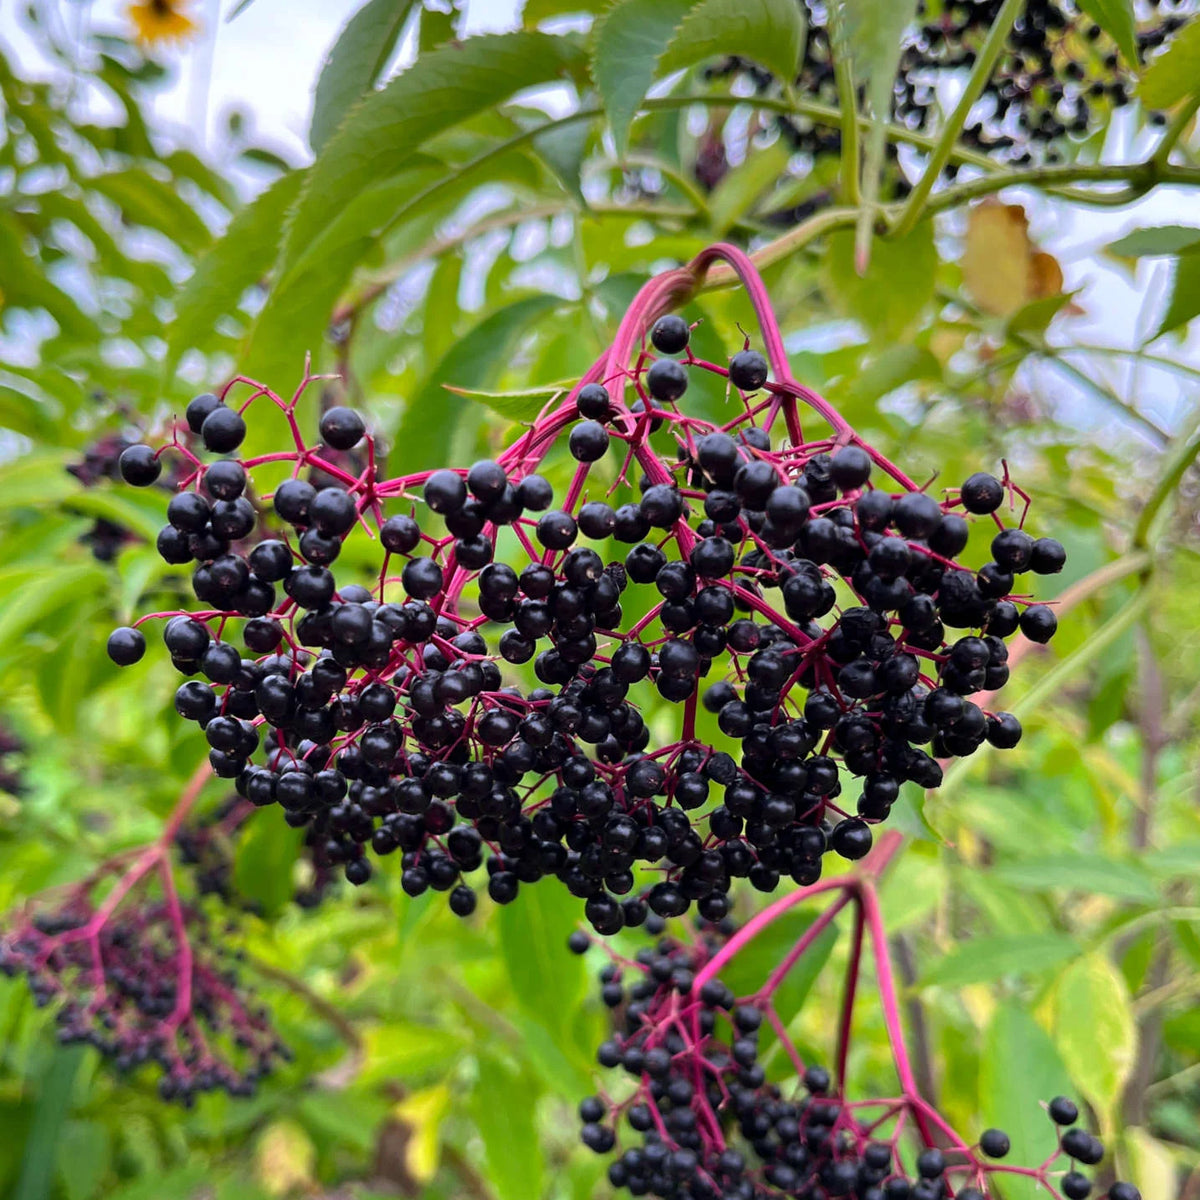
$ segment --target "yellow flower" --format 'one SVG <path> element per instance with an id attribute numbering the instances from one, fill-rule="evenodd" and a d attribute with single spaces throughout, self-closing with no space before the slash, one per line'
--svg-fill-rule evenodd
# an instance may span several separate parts
<path id="1" fill-rule="evenodd" d="M 146 45 L 152 45 L 160 42 L 185 40 L 194 34 L 198 28 L 194 20 L 184 11 L 190 5 L 190 0 L 141 0 L 130 5 L 128 13 L 135 27 L 138 41 Z"/>

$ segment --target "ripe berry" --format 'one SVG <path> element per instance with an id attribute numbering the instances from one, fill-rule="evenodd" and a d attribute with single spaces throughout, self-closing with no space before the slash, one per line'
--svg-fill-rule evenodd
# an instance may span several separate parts
<path id="1" fill-rule="evenodd" d="M 141 487 L 151 486 L 161 475 L 161 463 L 150 446 L 138 444 L 127 447 L 120 456 L 118 466 L 123 480 L 132 486 Z"/>
<path id="2" fill-rule="evenodd" d="M 1063 1151 L 1072 1158 L 1088 1165 L 1094 1165 L 1100 1162 L 1104 1154 L 1103 1144 L 1095 1137 L 1079 1127 L 1067 1129 L 1062 1136 L 1061 1143 Z"/>
<path id="3" fill-rule="evenodd" d="M 672 403 L 680 399 L 688 388 L 688 377 L 685 368 L 679 363 L 670 359 L 658 359 L 651 366 L 646 375 L 646 387 L 652 397 L 661 402 Z"/>
<path id="4" fill-rule="evenodd" d="M 365 423 L 359 413 L 347 407 L 335 406 L 324 413 L 320 419 L 319 432 L 322 439 L 327 445 L 335 449 L 345 451 L 352 449 L 361 439 L 365 432 Z"/>
<path id="5" fill-rule="evenodd" d="M 1057 1125 L 1068 1126 L 1073 1124 L 1078 1120 L 1079 1112 L 1077 1105 L 1066 1096 L 1057 1096 L 1051 1100 L 1048 1106 L 1049 1115 Z"/>
<path id="6" fill-rule="evenodd" d="M 993 539 L 991 545 L 991 553 L 997 564 L 1004 570 L 1014 573 L 1021 573 L 1029 569 L 1033 551 L 1034 542 L 1031 536 L 1021 529 L 1013 528 L 1001 531 Z"/>
<path id="7" fill-rule="evenodd" d="M 460 917 L 467 917 L 475 910 L 477 903 L 476 893 L 472 888 L 466 885 L 458 885 L 449 893 L 449 907 L 454 914 Z"/>
<path id="8" fill-rule="evenodd" d="M 503 468 L 492 460 L 481 460 L 471 467 L 467 475 L 467 486 L 472 495 L 487 504 L 498 499 L 503 495 L 508 484 L 507 476 Z"/>
<path id="9" fill-rule="evenodd" d="M 353 858 L 345 864 L 344 873 L 348 882 L 355 886 L 359 886 L 366 883 L 372 875 L 372 869 L 369 861 L 366 857 Z"/>
<path id="10" fill-rule="evenodd" d="M 737 352 L 730 361 L 729 378 L 733 385 L 743 391 L 755 391 L 762 387 L 768 377 L 768 363 L 762 354 L 757 351 L 747 349 Z"/>
<path id="11" fill-rule="evenodd" d="M 1060 542 L 1052 538 L 1045 537 L 1034 540 L 1030 562 L 1030 569 L 1037 574 L 1054 574 L 1060 572 L 1065 564 L 1066 554 L 1064 549 Z"/>
<path id="12" fill-rule="evenodd" d="M 441 469 L 432 473 L 425 484 L 423 493 L 425 501 L 431 510 L 440 514 L 455 512 L 462 508 L 467 496 L 466 484 L 456 471 Z"/>
<path id="13" fill-rule="evenodd" d="M 392 553 L 410 553 L 420 542 L 421 531 L 416 521 L 410 516 L 397 515 L 389 518 L 379 527 L 380 540 L 386 550 Z"/>
<path id="14" fill-rule="evenodd" d="M 1113 1183 L 1108 1192 L 1108 1200 L 1142 1200 L 1140 1191 L 1131 1183 L 1123 1181 L 1118 1181 Z"/>
<path id="15" fill-rule="evenodd" d="M 1085 1200 L 1092 1190 L 1092 1183 L 1090 1179 L 1080 1172 L 1072 1171 L 1064 1175 L 1059 1183 L 1063 1194 L 1070 1200 Z"/>
<path id="16" fill-rule="evenodd" d="M 139 661 L 145 653 L 146 645 L 144 635 L 138 630 L 131 627 L 119 627 L 110 634 L 107 643 L 107 651 L 111 660 L 119 666 L 129 666 Z"/>
<path id="17" fill-rule="evenodd" d="M 980 1139 L 980 1146 L 984 1154 L 993 1159 L 1000 1159 L 1005 1157 L 1011 1149 L 1011 1141 L 1007 1134 L 1001 1130 L 993 1128 L 984 1131 Z"/>
<path id="18" fill-rule="evenodd" d="M 273 506 L 280 517 L 285 521 L 295 526 L 307 523 L 309 508 L 317 490 L 305 480 L 293 479 L 282 482 L 273 495 Z"/>
<path id="19" fill-rule="evenodd" d="M 581 388 L 576 399 L 580 416 L 584 418 L 600 421 L 608 419 L 612 414 L 611 399 L 607 390 L 600 383 L 590 383 Z"/>
<path id="20" fill-rule="evenodd" d="M 527 511 L 545 511 L 553 501 L 553 489 L 549 482 L 542 476 L 534 474 L 525 477 L 516 489 L 517 499 L 523 509 Z"/>
<path id="21" fill-rule="evenodd" d="M 220 405 L 212 410 L 204 420 L 200 433 L 206 447 L 211 452 L 222 454 L 230 453 L 240 446 L 246 434 L 246 423 L 238 412 L 224 405 Z"/>
<path id="22" fill-rule="evenodd" d="M 1045 604 L 1030 605 L 1021 615 L 1019 623 L 1021 631 L 1030 641 L 1041 644 L 1049 642 L 1057 630 L 1057 619 L 1053 610 Z"/>
<path id="23" fill-rule="evenodd" d="M 859 446 L 847 445 L 839 449 L 831 458 L 830 469 L 831 479 L 842 492 L 860 489 L 867 481 L 871 472 L 872 462 L 868 453 Z"/>
<path id="24" fill-rule="evenodd" d="M 200 434 L 205 420 L 213 411 L 222 405 L 222 401 L 214 393 L 202 393 L 189 402 L 185 411 L 186 421 L 192 433 Z"/>
<path id="25" fill-rule="evenodd" d="M 588 420 L 577 424 L 571 431 L 569 438 L 569 448 L 572 455 L 577 461 L 588 463 L 597 461 L 604 456 L 609 444 L 609 435 L 602 425 L 596 421 Z"/>
<path id="26" fill-rule="evenodd" d="M 668 314 L 658 319 L 652 327 L 651 340 L 656 350 L 665 354 L 676 354 L 682 352 L 688 344 L 690 333 L 688 323 L 676 314 Z"/>
<path id="27" fill-rule="evenodd" d="M 870 828 L 865 822 L 856 818 L 848 818 L 839 822 L 834 828 L 830 841 L 832 848 L 844 858 L 851 860 L 861 859 L 869 852 L 873 840 Z"/>
<path id="28" fill-rule="evenodd" d="M 1018 719 L 1012 713 L 1002 712 L 995 714 L 988 718 L 986 737 L 989 743 L 999 749 L 1011 749 L 1019 743 L 1022 735 L 1022 728 Z"/>
<path id="29" fill-rule="evenodd" d="M 972 514 L 985 515 L 996 511 L 1004 501 L 1004 488 L 1001 482 L 993 476 L 985 472 L 979 472 L 970 476 L 964 483 L 960 491 L 960 497 L 966 510 Z"/>
<path id="30" fill-rule="evenodd" d="M 247 481 L 245 470 L 237 460 L 225 459 L 212 463 L 204 472 L 204 487 L 215 500 L 234 501 L 243 495 Z"/>

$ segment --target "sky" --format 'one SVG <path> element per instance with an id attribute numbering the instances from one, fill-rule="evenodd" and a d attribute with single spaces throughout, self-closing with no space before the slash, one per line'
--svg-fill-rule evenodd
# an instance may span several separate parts
<path id="1" fill-rule="evenodd" d="M 156 100 L 156 116 L 183 141 L 218 149 L 230 111 L 237 109 L 252 117 L 255 140 L 298 162 L 308 158 L 306 136 L 314 84 L 325 56 L 358 0 L 256 0 L 232 21 L 226 19 L 238 0 L 192 0 L 191 12 L 204 26 L 202 41 L 166 55 L 176 79 Z M 1194 200 L 1179 189 L 1164 189 L 1133 207 L 1114 212 L 1042 203 L 1031 205 L 1032 232 L 1063 264 L 1068 289 L 1075 290 L 1083 315 L 1072 319 L 1064 341 L 1133 347 L 1153 328 L 1169 287 L 1169 265 L 1162 260 L 1142 261 L 1134 274 L 1098 254 L 1106 244 L 1132 228 L 1160 223 L 1200 224 Z M 1092 357 L 1087 369 L 1123 394 L 1133 396 L 1164 424 L 1174 425 L 1195 400 L 1195 387 L 1171 372 Z M 69 34 L 72 20 L 86 17 L 95 28 L 128 29 L 127 0 L 39 0 L 43 6 L 59 13 Z M 459 0 L 465 35 L 514 28 L 522 0 Z M 22 63 L 37 54 L 18 16 L 28 0 L 0 0 L 0 39 Z M 1082 409 L 1090 403 L 1050 368 L 1038 367 L 1030 380 Z M 1155 345 L 1155 351 L 1179 354 L 1200 366 L 1200 330 L 1180 348 L 1177 341 Z M 1123 143 L 1116 147 L 1122 155 L 1138 156 L 1146 147 Z M 1118 127 L 1111 135 L 1120 142 L 1125 134 Z M 402 65 L 407 51 L 402 46 L 397 58 Z"/>

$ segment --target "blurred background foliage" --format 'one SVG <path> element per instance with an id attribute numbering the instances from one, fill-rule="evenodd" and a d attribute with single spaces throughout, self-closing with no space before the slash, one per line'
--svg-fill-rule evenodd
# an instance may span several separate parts
<path id="1" fill-rule="evenodd" d="M 1029 524 L 1067 544 L 1065 574 L 1037 582 L 1045 599 L 1066 594 L 1059 638 L 1023 661 L 1001 702 L 1027 722 L 1025 741 L 1000 764 L 984 751 L 956 766 L 939 794 L 911 797 L 900 822 L 911 840 L 884 886 L 921 1082 L 967 1135 L 1000 1124 L 1030 1149 L 1047 1135 L 1035 1101 L 1064 1090 L 1081 1097 L 1147 1200 L 1200 1197 L 1200 809 L 1200 646 L 1196 370 L 1177 338 L 1200 307 L 1196 232 L 1130 214 L 1120 243 L 1092 243 L 1069 277 L 1103 266 L 1146 283 L 1141 258 L 1172 258 L 1170 295 L 1147 294 L 1137 342 L 1129 313 L 1091 312 L 1035 235 L 1071 228 L 1075 200 L 1016 189 L 999 202 L 953 203 L 903 236 L 875 240 L 865 277 L 854 271 L 854 223 L 836 206 L 839 159 L 791 157 L 762 104 L 803 105 L 804 96 L 753 102 L 708 64 L 725 52 L 782 56 L 763 28 L 674 48 L 678 69 L 639 107 L 651 79 L 618 42 L 589 63 L 588 0 L 527 0 L 523 33 L 450 45 L 457 17 L 438 6 L 375 0 L 356 9 L 315 90 L 311 165 L 290 165 L 233 121 L 213 153 L 192 152 L 146 116 L 167 71 L 118 24 L 62 37 L 67 0 L 22 15 L 41 52 L 36 62 L 0 57 L 0 754 L 0 910 L 83 875 L 110 854 L 151 839 L 205 748 L 172 711 L 172 669 L 156 655 L 119 677 L 102 651 L 107 630 L 135 612 L 177 604 L 185 581 L 152 551 L 167 497 L 113 486 L 118 451 L 206 387 L 241 371 L 289 390 L 311 351 L 316 369 L 335 375 L 304 402 L 363 404 L 382 433 L 392 474 L 490 454 L 603 349 L 638 284 L 720 237 L 759 247 L 791 225 L 792 242 L 764 259 L 797 371 L 915 478 L 950 485 L 1004 460 L 1035 500 Z M 593 1051 L 609 1021 L 588 980 L 598 965 L 564 953 L 579 905 L 553 883 L 460 922 L 433 896 L 410 901 L 386 868 L 364 889 L 333 886 L 315 908 L 292 902 L 308 885 L 294 835 L 270 812 L 233 839 L 214 838 L 186 887 L 217 886 L 204 902 L 271 1007 L 296 1060 L 246 1101 L 210 1094 L 188 1112 L 161 1103 L 149 1078 L 114 1076 L 89 1049 L 62 1050 L 21 980 L 0 980 L 0 1194 L 22 1200 L 401 1196 L 565 1200 L 606 1194 L 601 1162 L 578 1146 L 572 1107 L 593 1088 Z M 1136 96 L 1115 128 L 1068 143 L 1066 170 L 1142 158 L 1161 134 Z M 697 354 L 720 362 L 754 325 L 741 293 L 712 289 L 688 306 Z M 1186 173 L 1200 59 L 1193 36 L 1153 83 Z M 792 1028 L 807 1051 L 828 1055 L 845 942 L 834 937 Z M 891 1078 L 882 1024 L 864 1006 L 851 1068 L 864 1087 L 888 1094 Z M 640 32 L 666 40 L 689 5 L 642 6 Z M 1126 4 L 1081 4 L 1120 43 Z M 368 104 L 358 101 L 392 72 L 398 46 L 411 64 Z M 724 397 L 696 384 L 688 402 L 718 412 Z M 226 797 L 211 783 L 200 820 Z M 552 458 L 549 476 L 565 483 L 571 464 Z M 894 164 L 882 194 L 905 193 Z"/>

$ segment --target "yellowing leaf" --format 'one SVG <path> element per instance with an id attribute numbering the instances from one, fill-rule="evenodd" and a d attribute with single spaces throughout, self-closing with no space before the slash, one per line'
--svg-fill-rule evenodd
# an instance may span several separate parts
<path id="1" fill-rule="evenodd" d="M 1029 238 L 1027 214 L 1021 206 L 988 201 L 970 210 L 961 267 L 966 288 L 980 308 L 993 315 L 1010 316 L 1030 302 L 1062 293 L 1063 281 L 1061 267 L 1053 256 L 1037 249 Z"/>
<path id="2" fill-rule="evenodd" d="M 1124 1140 L 1131 1179 L 1145 1197 L 1169 1197 L 1177 1194 L 1178 1174 L 1171 1151 L 1164 1144 L 1142 1128 L 1130 1127 L 1125 1132 Z"/>
<path id="3" fill-rule="evenodd" d="M 273 1196 L 282 1196 L 314 1184 L 315 1148 L 304 1129 L 295 1121 L 279 1120 L 267 1127 L 259 1138 L 255 1152 L 255 1176 L 263 1190 Z"/>
<path id="4" fill-rule="evenodd" d="M 1066 1067 L 1084 1094 L 1099 1111 L 1108 1112 L 1116 1101 L 1133 1064 L 1137 1043 L 1137 1034 L 1131 1010 L 1127 984 L 1117 967 L 1102 953 L 1090 953 L 1077 959 L 1060 976 L 1054 993 L 1054 1042 Z"/>
<path id="5" fill-rule="evenodd" d="M 440 1129 L 442 1121 L 449 1107 L 451 1096 L 449 1088 L 443 1083 L 411 1094 L 393 1107 L 392 1116 L 407 1128 L 409 1137 L 404 1150 L 405 1164 L 409 1176 L 421 1185 L 427 1184 L 436 1172 L 440 1158 Z"/>

